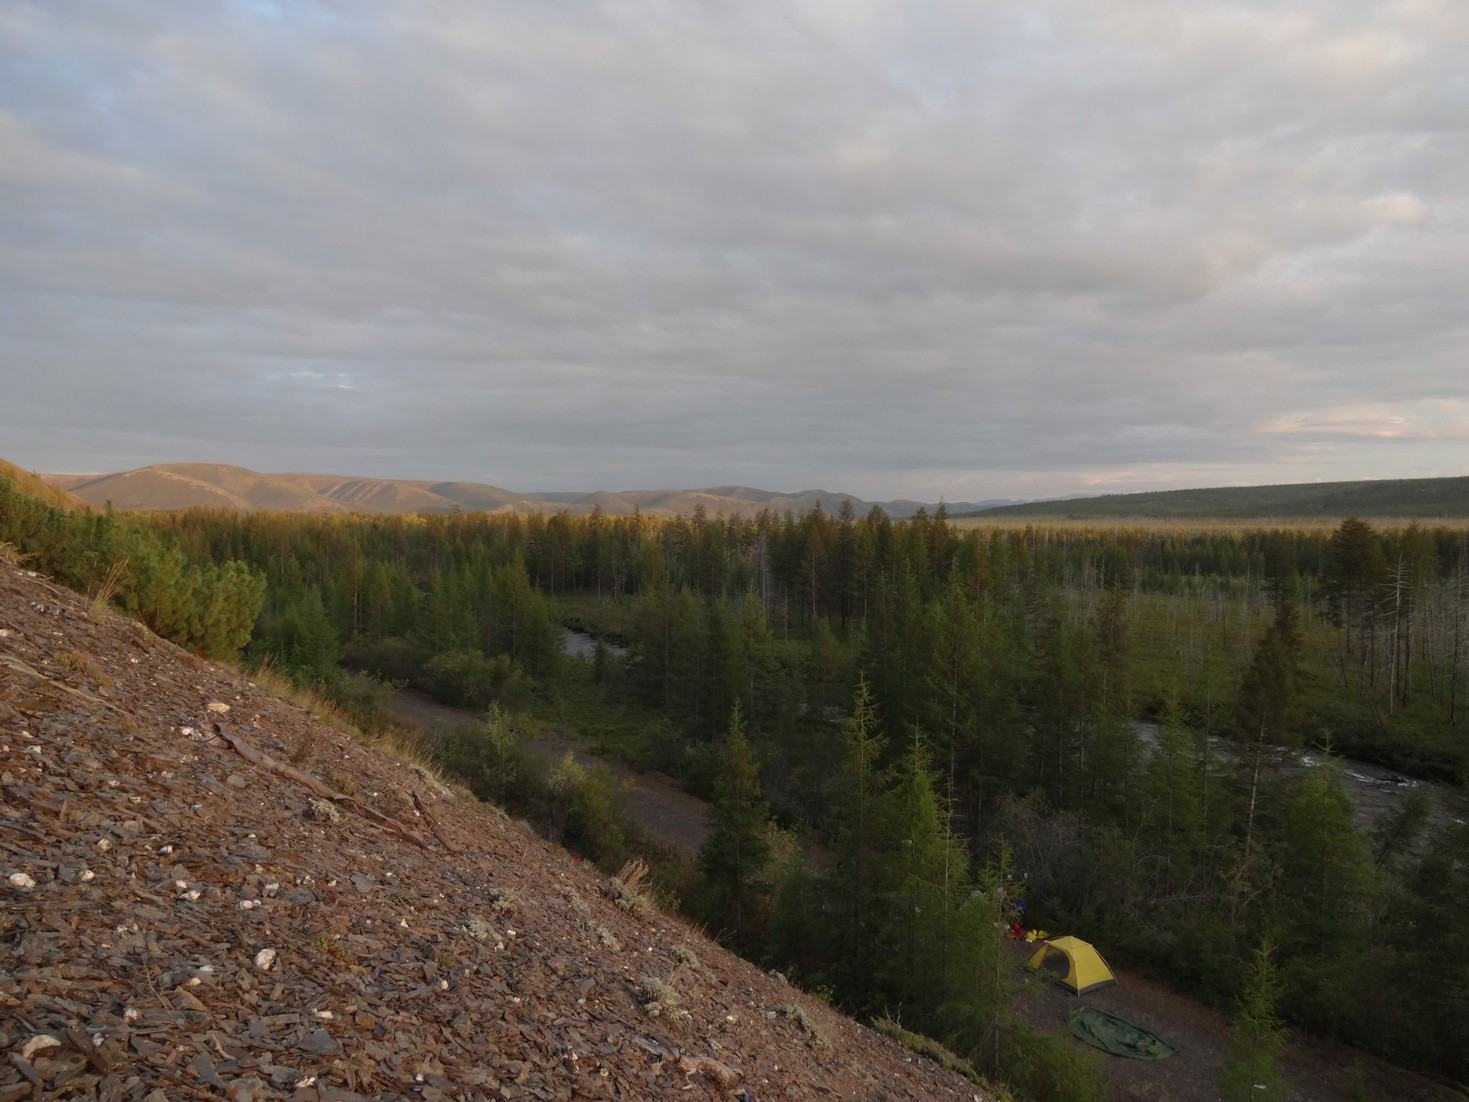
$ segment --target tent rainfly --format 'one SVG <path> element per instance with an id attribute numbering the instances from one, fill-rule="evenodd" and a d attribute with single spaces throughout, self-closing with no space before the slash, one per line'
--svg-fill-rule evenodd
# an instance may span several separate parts
<path id="1" fill-rule="evenodd" d="M 1114 975 L 1102 957 L 1092 945 L 1078 938 L 1064 936 L 1047 940 L 1031 957 L 1028 964 L 1031 968 L 1044 971 L 1047 976 L 1074 994 L 1081 995 L 1116 983 Z"/>

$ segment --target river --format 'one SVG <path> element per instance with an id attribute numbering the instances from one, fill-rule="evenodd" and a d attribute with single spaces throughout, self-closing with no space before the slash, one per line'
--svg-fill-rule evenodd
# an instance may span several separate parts
<path id="1" fill-rule="evenodd" d="M 660 845 L 685 854 L 695 853 L 707 835 L 708 804 L 683 791 L 673 779 L 661 773 L 640 773 L 617 761 L 595 754 L 558 731 L 543 730 L 532 743 L 532 749 L 554 759 L 569 751 L 582 766 L 605 765 L 622 783 L 628 815 Z M 1426 790 L 1430 798 L 1430 821 L 1443 822 L 1449 818 L 1450 787 L 1442 783 L 1405 777 L 1388 769 L 1349 758 L 1336 758 L 1339 775 L 1353 802 L 1355 820 L 1360 829 L 1370 830 L 1387 815 L 1400 808 L 1406 795 L 1418 789 Z M 482 714 L 445 705 L 415 690 L 403 689 L 392 694 L 390 708 L 399 719 L 426 729 L 436 724 L 450 726 L 482 721 Z M 595 654 L 597 641 L 590 634 L 565 629 L 562 648 L 567 655 L 590 660 Z M 1324 758 L 1318 752 L 1291 753 L 1291 768 L 1320 768 Z M 1156 723 L 1139 722 L 1134 725 L 1145 746 L 1156 746 L 1159 730 Z M 1211 735 L 1211 752 L 1224 757 L 1232 753 L 1232 744 Z M 610 654 L 623 657 L 627 648 L 607 643 Z"/>
<path id="2" fill-rule="evenodd" d="M 1360 830 L 1369 831 L 1388 815 L 1400 809 L 1408 794 L 1422 789 L 1428 796 L 1430 822 L 1442 823 L 1449 819 L 1451 787 L 1443 783 L 1406 777 L 1392 770 L 1350 758 L 1333 756 L 1339 777 L 1352 800 L 1355 821 Z M 1305 769 L 1321 768 L 1326 757 L 1318 751 L 1299 752 L 1280 750 L 1286 757 L 1286 768 Z M 1155 723 L 1139 721 L 1134 725 L 1144 746 L 1156 746 L 1160 727 Z M 1225 757 L 1233 756 L 1235 746 L 1226 739 L 1209 736 L 1210 753 Z"/>

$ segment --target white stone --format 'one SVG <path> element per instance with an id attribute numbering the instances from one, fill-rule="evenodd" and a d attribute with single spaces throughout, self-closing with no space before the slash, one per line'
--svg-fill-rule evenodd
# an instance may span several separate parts
<path id="1" fill-rule="evenodd" d="M 22 1048 L 21 1055 L 23 1059 L 30 1060 L 35 1053 L 52 1048 L 61 1047 L 61 1042 L 57 1037 L 47 1034 L 39 1034 L 26 1042 Z"/>

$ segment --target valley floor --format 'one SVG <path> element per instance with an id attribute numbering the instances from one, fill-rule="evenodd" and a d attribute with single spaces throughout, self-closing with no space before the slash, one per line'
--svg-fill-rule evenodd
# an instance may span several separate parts
<path id="1" fill-rule="evenodd" d="M 1112 1102 L 1209 1102 L 1220 1097 L 1217 1084 L 1230 1036 L 1228 1017 L 1136 973 L 1118 969 L 1119 984 L 1077 1000 L 1052 985 L 1037 985 L 1036 997 L 1022 999 L 1021 1013 L 1036 1027 L 1064 1033 L 1068 1014 L 1085 1004 L 1108 1010 L 1157 1032 L 1179 1050 L 1173 1057 L 1156 1063 L 1104 1056 L 1104 1067 Z M 1427 1080 L 1344 1047 L 1292 1033 L 1286 1055 L 1286 1070 L 1292 1084 L 1289 1102 L 1428 1102 L 1453 1096 Z M 678 788 L 671 779 L 660 774 L 641 774 L 583 751 L 563 737 L 543 735 L 535 745 L 545 753 L 573 750 L 583 763 L 599 762 L 610 767 L 631 786 L 629 812 L 658 843 L 678 852 L 693 854 L 704 837 L 706 804 Z M 420 693 L 405 689 L 393 695 L 390 707 L 401 720 L 427 728 L 436 724 L 452 726 L 477 720 L 475 713 L 443 705 Z M 1017 945 L 1017 967 L 1028 955 L 1028 946 Z"/>

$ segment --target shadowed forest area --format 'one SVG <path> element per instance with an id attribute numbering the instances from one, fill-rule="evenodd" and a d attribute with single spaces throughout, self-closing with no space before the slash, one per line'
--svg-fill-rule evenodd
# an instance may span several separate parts
<path id="1" fill-rule="evenodd" d="M 1318 528 L 953 527 L 941 511 L 895 522 L 880 512 L 663 520 L 598 515 L 330 517 L 197 510 L 143 515 L 69 513 L 0 484 L 0 535 L 40 571 L 135 614 L 161 634 L 208 656 L 273 667 L 371 717 L 373 698 L 343 677 L 344 666 L 485 713 L 484 723 L 435 735 L 443 767 L 594 860 L 615 866 L 635 851 L 612 780 L 567 759 L 543 774 L 525 750 L 530 732 L 546 724 L 641 768 L 661 769 L 713 804 L 710 838 L 693 862 L 667 858 L 660 873 L 665 892 L 726 942 L 848 1010 L 936 1038 L 1033 1098 L 1089 1098 L 1087 1060 L 1010 1018 L 1007 952 L 994 932 L 1024 901 L 1024 922 L 1105 944 L 1109 956 L 1238 1013 L 1241 1066 L 1262 1081 L 1281 1019 L 1452 1082 L 1469 1081 L 1469 828 L 1462 805 L 1436 818 L 1421 795 L 1364 834 L 1334 769 L 1287 769 L 1287 750 L 1337 751 L 1462 788 L 1469 752 L 1469 537 L 1463 527 L 1375 527 L 1356 519 Z M 562 654 L 567 625 L 598 639 L 590 659 Z"/>

